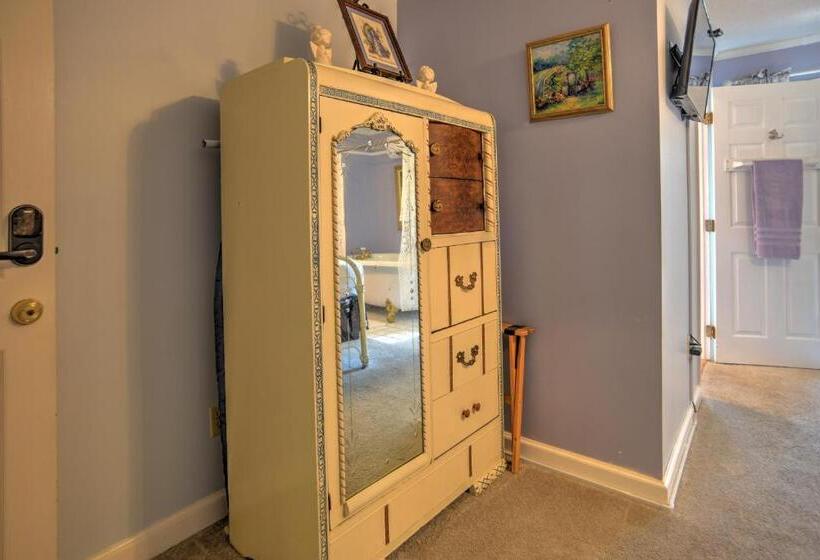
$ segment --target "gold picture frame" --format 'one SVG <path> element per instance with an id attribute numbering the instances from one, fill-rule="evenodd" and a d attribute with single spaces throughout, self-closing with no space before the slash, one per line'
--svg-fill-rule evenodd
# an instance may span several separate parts
<path id="1" fill-rule="evenodd" d="M 536 121 L 575 116 L 583 114 L 609 112 L 614 110 L 610 37 L 609 23 L 599 25 L 527 43 L 527 67 L 530 120 Z"/>

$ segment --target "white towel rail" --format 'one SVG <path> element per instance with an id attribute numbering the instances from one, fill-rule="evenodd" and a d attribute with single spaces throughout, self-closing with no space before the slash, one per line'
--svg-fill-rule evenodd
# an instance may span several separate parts
<path id="1" fill-rule="evenodd" d="M 728 172 L 751 171 L 754 162 L 750 160 L 740 160 L 726 159 L 724 165 L 724 171 Z M 812 160 L 804 161 L 805 169 L 814 170 L 820 170 L 820 161 Z"/>

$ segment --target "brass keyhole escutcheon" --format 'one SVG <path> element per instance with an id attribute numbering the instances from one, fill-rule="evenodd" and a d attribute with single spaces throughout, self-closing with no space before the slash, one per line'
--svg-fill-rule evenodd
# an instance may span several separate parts
<path id="1" fill-rule="evenodd" d="M 29 325 L 39 320 L 43 313 L 43 306 L 41 302 L 30 298 L 29 298 L 18 301 L 11 309 L 10 316 L 13 321 L 21 325 Z"/>

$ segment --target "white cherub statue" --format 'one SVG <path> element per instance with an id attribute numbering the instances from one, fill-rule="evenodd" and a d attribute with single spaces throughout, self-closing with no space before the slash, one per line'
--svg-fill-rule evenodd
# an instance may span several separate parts
<path id="1" fill-rule="evenodd" d="M 323 64 L 331 65 L 332 61 L 332 47 L 331 49 L 332 33 L 330 30 L 319 25 L 314 25 L 311 27 L 310 44 L 309 42 L 314 61 Z"/>
<path id="2" fill-rule="evenodd" d="M 435 73 L 433 69 L 426 65 L 420 67 L 418 74 L 418 78 L 416 82 L 417 87 L 436 93 L 437 88 L 437 83 L 435 80 Z"/>

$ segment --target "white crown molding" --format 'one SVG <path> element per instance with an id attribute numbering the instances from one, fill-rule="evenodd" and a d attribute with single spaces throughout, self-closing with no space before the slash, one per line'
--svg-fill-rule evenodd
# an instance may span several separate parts
<path id="1" fill-rule="evenodd" d="M 92 557 L 92 560 L 149 560 L 221 519 L 227 514 L 226 495 L 224 490 L 220 490 L 195 502 L 188 506 L 153 524 L 140 532 L 109 547 Z"/>
<path id="2" fill-rule="evenodd" d="M 768 52 L 789 48 L 808 45 L 815 43 L 820 42 L 820 34 L 814 34 L 808 36 L 780 41 L 747 46 L 747 47 L 738 48 L 722 51 L 716 54 L 715 60 L 719 61 Z"/>

